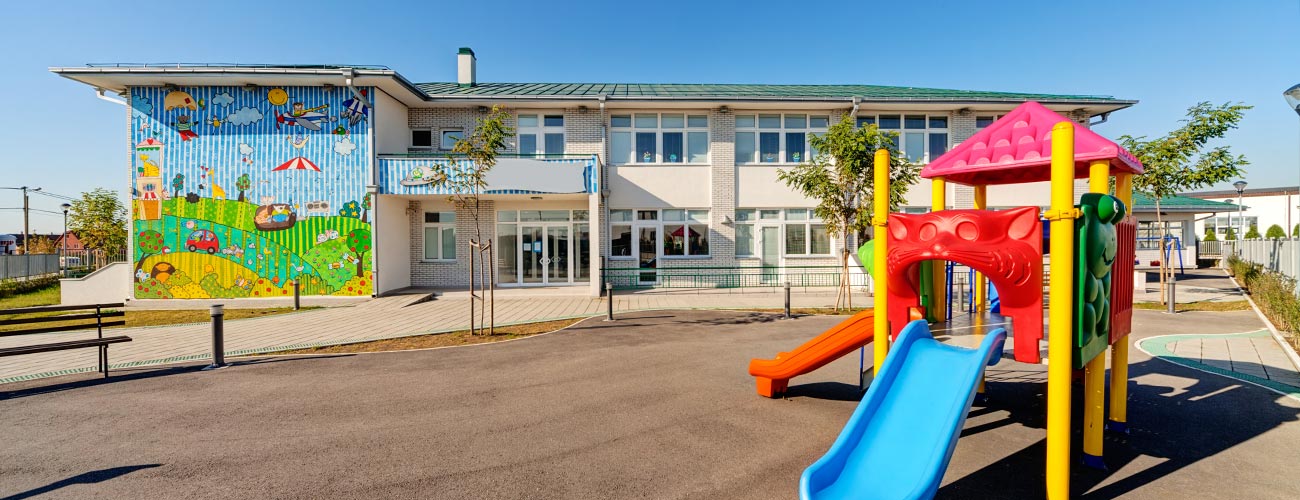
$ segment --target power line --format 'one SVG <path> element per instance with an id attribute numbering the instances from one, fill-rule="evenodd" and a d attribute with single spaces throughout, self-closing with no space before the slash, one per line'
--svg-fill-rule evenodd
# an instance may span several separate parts
<path id="1" fill-rule="evenodd" d="M 29 208 L 28 211 L 35 212 L 56 215 L 63 215 L 63 212 L 59 211 L 53 211 L 33 208 Z M 25 210 L 21 207 L 13 208 L 6 208 L 0 208 L 0 210 L 7 210 L 20 211 Z"/>
<path id="2" fill-rule="evenodd" d="M 78 199 L 73 197 L 68 196 L 49 192 L 43 190 L 41 191 L 34 191 L 35 194 L 37 194 L 46 196 L 67 201 L 78 201 Z"/>

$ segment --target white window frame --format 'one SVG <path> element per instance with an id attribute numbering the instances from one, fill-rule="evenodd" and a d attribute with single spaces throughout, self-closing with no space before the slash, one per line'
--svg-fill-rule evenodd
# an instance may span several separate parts
<path id="1" fill-rule="evenodd" d="M 612 245 L 616 226 L 626 226 L 630 228 L 633 240 L 636 241 L 639 227 L 657 227 L 656 255 L 658 259 L 677 260 L 706 259 L 712 258 L 714 243 L 711 232 L 711 210 L 706 208 L 637 209 L 610 209 L 611 215 L 608 225 L 609 233 L 607 239 L 611 245 L 610 260 L 636 260 L 640 256 L 634 243 L 631 256 L 612 256 Z M 667 240 L 666 227 L 684 225 L 688 231 L 693 227 L 701 227 L 708 238 L 708 254 L 691 254 L 689 244 L 683 248 L 683 255 L 668 255 L 664 253 L 664 245 Z M 683 211 L 683 220 L 664 221 L 664 211 Z M 613 221 L 613 212 L 627 212 L 631 215 L 628 221 Z M 654 219 L 641 219 L 638 212 L 653 212 Z"/>
<path id="2" fill-rule="evenodd" d="M 438 143 L 437 146 L 440 151 L 452 151 L 454 147 L 454 141 L 450 146 L 444 145 L 445 136 L 449 133 L 456 133 L 458 138 L 464 138 L 464 129 L 457 127 L 453 128 L 442 128 L 438 130 L 437 139 Z"/>
<path id="3" fill-rule="evenodd" d="M 456 262 L 458 257 L 448 258 L 442 257 L 442 239 L 445 229 L 451 229 L 453 238 L 456 238 L 456 224 L 454 221 L 450 222 L 438 222 L 432 223 L 423 221 L 427 219 L 427 215 L 423 215 L 422 223 L 421 238 L 421 262 Z M 438 239 L 439 239 L 437 248 L 438 254 L 438 258 L 428 258 L 428 246 L 427 228 L 437 228 Z M 438 210 L 434 211 L 424 211 L 423 214 L 436 213 L 450 213 L 455 214 L 455 211 L 445 210 Z M 453 251 L 457 250 L 453 241 Z"/>
<path id="4" fill-rule="evenodd" d="M 435 134 L 433 129 L 428 127 L 416 127 L 411 129 L 408 138 L 408 144 L 410 149 L 431 150 L 434 148 L 434 140 Z M 416 145 L 414 142 L 414 134 L 418 131 L 428 132 L 430 137 L 430 141 L 429 145 Z"/>
<path id="5" fill-rule="evenodd" d="M 814 154 L 810 139 L 813 134 L 825 134 L 830 124 L 831 115 L 806 112 L 801 113 L 761 112 L 747 112 L 737 114 L 736 135 L 747 134 L 752 134 L 754 139 L 755 154 L 751 162 L 737 156 L 736 165 L 795 165 L 809 161 Z M 760 134 L 765 132 L 770 133 L 777 133 L 779 138 L 778 157 L 776 162 L 766 162 L 762 161 Z M 789 148 L 787 144 L 787 133 L 804 133 L 803 153 L 807 156 L 796 162 L 789 159 Z M 780 128 L 761 128 L 760 123 L 760 116 L 778 115 L 780 124 Z M 805 122 L 805 127 L 787 127 L 787 117 L 791 118 L 803 115 Z M 826 119 L 827 127 L 812 127 L 813 117 Z M 753 126 L 741 126 L 742 117 L 753 117 Z"/>
<path id="6" fill-rule="evenodd" d="M 836 239 L 827 234 L 827 253 L 812 253 L 812 226 L 820 226 L 825 227 L 826 223 L 815 214 L 814 208 L 794 207 L 784 208 L 762 207 L 753 208 L 738 208 L 735 212 L 754 212 L 754 217 L 742 222 L 738 216 L 734 226 L 749 226 L 755 229 L 752 232 L 753 242 L 750 249 L 758 253 L 742 254 L 736 254 L 736 258 L 758 258 L 761 254 L 758 245 L 759 228 L 763 226 L 772 226 L 780 228 L 779 246 L 778 253 L 783 259 L 822 258 L 833 256 L 835 251 Z M 804 253 L 789 253 L 787 246 L 787 227 L 796 225 L 804 227 L 805 235 Z M 808 214 L 806 220 L 791 220 L 788 215 L 791 210 L 806 210 Z M 763 219 L 761 213 L 765 210 L 779 212 L 778 218 L 773 219 Z"/>
<path id="7" fill-rule="evenodd" d="M 679 112 L 641 112 L 631 111 L 612 114 L 610 118 L 611 165 L 658 165 L 681 166 L 701 166 L 711 164 L 711 149 L 709 118 L 708 112 L 683 110 Z M 683 158 L 679 161 L 665 161 L 663 133 L 682 133 Z M 652 161 L 643 161 L 636 151 L 636 133 L 654 133 L 656 149 Z M 692 133 L 703 133 L 706 146 L 704 161 L 690 161 L 690 137 Z M 629 134 L 629 143 L 631 147 L 631 158 L 618 158 L 613 152 L 613 135 L 621 133 Z M 665 128 L 663 123 L 663 115 L 681 115 L 683 119 L 683 127 Z M 635 120 L 638 115 L 654 115 L 656 119 L 656 127 L 638 127 Z M 615 117 L 627 117 L 630 121 L 628 126 L 614 126 Z M 704 126 L 691 126 L 691 117 L 706 119 Z"/>
<path id="8" fill-rule="evenodd" d="M 555 110 L 526 110 L 516 112 L 516 151 L 524 155 L 529 154 L 537 156 L 556 155 L 563 155 L 567 150 L 567 137 L 564 123 L 568 123 L 563 111 Z M 547 134 L 559 134 L 562 139 L 562 147 L 559 153 L 546 151 L 546 138 Z M 533 135 L 535 139 L 536 150 L 532 153 L 522 153 L 520 137 L 524 135 Z M 535 116 L 537 120 L 536 126 L 519 126 L 521 116 Z M 545 121 L 547 115 L 560 117 L 562 121 L 561 125 L 546 126 Z"/>
<path id="9" fill-rule="evenodd" d="M 854 122 L 859 126 L 866 124 L 874 124 L 879 125 L 881 116 L 897 116 L 899 120 L 899 128 L 880 128 L 884 132 L 892 132 L 897 134 L 897 148 L 900 154 L 906 155 L 908 143 L 907 133 L 921 133 L 923 140 L 921 145 L 923 153 L 920 158 L 913 160 L 918 163 L 928 163 L 934 159 L 931 155 L 932 134 L 946 133 L 946 141 L 944 152 L 950 151 L 954 146 L 952 117 L 947 113 L 875 112 L 877 113 L 859 113 Z M 906 128 L 906 122 L 908 117 L 924 116 L 925 128 Z M 946 127 L 932 127 L 932 118 L 941 118 L 945 120 Z"/>

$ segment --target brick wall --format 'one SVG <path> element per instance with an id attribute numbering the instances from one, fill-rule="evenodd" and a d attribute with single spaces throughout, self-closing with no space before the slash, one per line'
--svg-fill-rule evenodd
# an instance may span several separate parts
<path id="1" fill-rule="evenodd" d="M 410 224 L 412 285 L 416 287 L 468 287 L 470 283 L 470 241 L 475 237 L 474 224 L 470 209 L 464 208 L 455 209 L 456 215 L 456 258 L 455 262 L 425 261 L 423 248 L 424 212 L 449 211 L 451 204 L 442 200 L 436 201 L 410 201 L 408 205 L 409 220 Z M 495 241 L 495 202 L 485 199 L 481 204 L 480 226 L 482 236 L 485 241 Z M 484 277 L 489 270 L 483 267 Z"/>

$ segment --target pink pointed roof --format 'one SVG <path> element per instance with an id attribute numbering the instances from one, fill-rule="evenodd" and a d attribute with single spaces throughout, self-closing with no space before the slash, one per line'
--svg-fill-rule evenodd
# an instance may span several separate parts
<path id="1" fill-rule="evenodd" d="M 1048 109 L 1037 102 L 1029 101 L 1021 105 L 923 168 L 920 175 L 925 178 L 942 177 L 949 181 L 971 185 L 987 185 L 1038 182 L 1050 180 L 1051 130 L 1054 125 L 1069 119 Z M 1138 159 L 1114 142 L 1086 128 L 1075 126 L 1075 178 L 1088 177 L 1088 163 L 1094 160 L 1109 160 L 1112 172 L 1143 173 L 1143 167 Z"/>

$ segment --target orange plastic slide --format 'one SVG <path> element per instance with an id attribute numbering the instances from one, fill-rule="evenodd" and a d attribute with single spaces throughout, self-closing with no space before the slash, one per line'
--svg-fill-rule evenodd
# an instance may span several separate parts
<path id="1" fill-rule="evenodd" d="M 749 373 L 756 378 L 758 394 L 770 398 L 785 393 L 789 379 L 815 370 L 873 341 L 874 331 L 873 323 L 874 311 L 869 309 L 860 312 L 840 323 L 790 352 L 779 353 L 775 359 L 752 359 L 749 368 Z"/>

